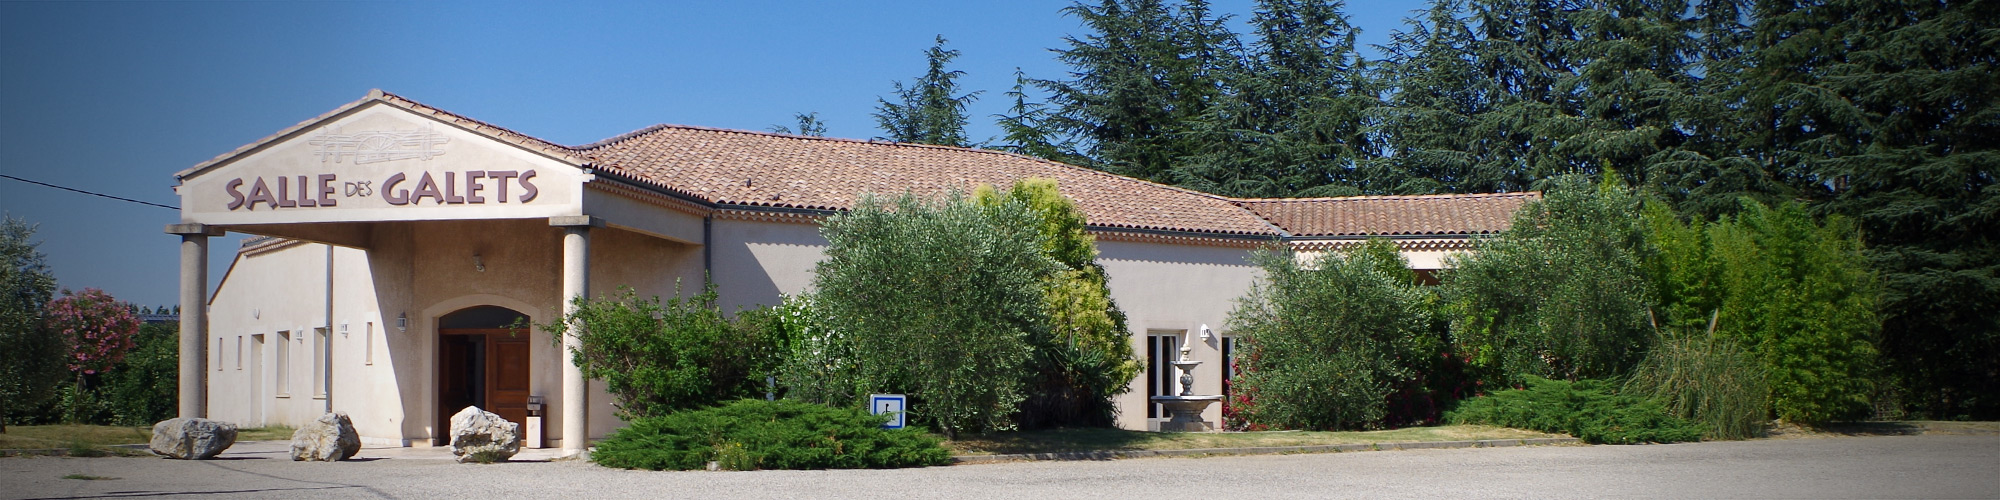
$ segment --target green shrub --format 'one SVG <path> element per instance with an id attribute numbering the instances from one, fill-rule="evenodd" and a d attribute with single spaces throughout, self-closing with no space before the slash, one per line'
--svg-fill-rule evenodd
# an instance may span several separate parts
<path id="1" fill-rule="evenodd" d="M 597 444 L 590 460 L 607 467 L 659 470 L 693 470 L 705 468 L 710 460 L 729 470 L 777 469 L 886 468 L 944 465 L 951 457 L 939 440 L 917 429 L 887 430 L 880 428 L 887 418 L 853 408 L 836 408 L 794 401 L 739 400 L 716 408 L 683 411 L 635 420 Z"/>
<path id="2" fill-rule="evenodd" d="M 1044 307 L 1046 279 L 1061 266 L 1042 251 L 1038 228 L 1042 221 L 1030 207 L 1012 200 L 990 206 L 975 205 L 958 194 L 932 203 L 907 194 L 891 202 L 865 196 L 852 211 L 825 219 L 821 230 L 829 242 L 825 257 L 815 269 L 813 303 L 826 321 L 839 326 L 838 336 L 850 354 L 858 391 L 909 394 L 913 418 L 934 423 L 948 438 L 961 431 L 1010 428 L 1019 404 L 1025 399 L 1034 339 L 1047 335 L 1048 315 Z"/>
<path id="3" fill-rule="evenodd" d="M 1652 304 L 1650 284 L 1642 272 L 1640 258 L 1646 247 L 1645 232 L 1638 219 L 1638 200 L 1610 174 L 1602 186 L 1594 186 L 1580 174 L 1552 178 L 1544 200 L 1528 204 L 1515 213 L 1511 228 L 1465 257 L 1454 259 L 1455 269 L 1443 274 L 1443 292 L 1450 310 L 1453 337 L 1475 366 L 1511 377 L 1522 374 L 1564 379 L 1613 377 L 1623 375 L 1642 358 L 1653 336 L 1646 313 Z"/>
<path id="4" fill-rule="evenodd" d="M 1021 404 L 1018 423 L 1027 428 L 1112 425 L 1117 411 L 1113 399 L 1126 391 L 1141 369 L 1131 344 L 1124 313 L 1110 297 L 1106 272 L 1096 261 L 1098 254 L 1081 210 L 1060 193 L 1055 179 L 1032 178 L 1019 181 L 1004 191 L 983 184 L 975 191 L 973 202 L 992 208 L 1010 201 L 1026 205 L 1039 219 L 1040 244 L 1043 252 L 1062 267 L 1045 278 L 1044 308 L 1049 320 L 1048 328 L 1036 329 L 1030 340 L 1035 352 L 1027 398 Z"/>
<path id="5" fill-rule="evenodd" d="M 1700 440 L 1703 432 L 1699 426 L 1668 414 L 1665 408 L 1657 402 L 1634 396 L 1617 394 L 1605 381 L 1587 379 L 1574 382 L 1525 376 L 1526 388 L 1507 390 L 1465 401 L 1446 418 L 1454 424 L 1484 424 L 1569 434 L 1586 442 L 1597 444 L 1669 443 Z"/>
<path id="6" fill-rule="evenodd" d="M 1231 313 L 1230 324 L 1245 346 L 1234 388 L 1246 397 L 1230 402 L 1233 413 L 1254 426 L 1321 430 L 1381 427 L 1386 415 L 1389 395 L 1397 388 L 1418 382 L 1444 345 L 1430 318 L 1431 291 L 1415 282 L 1393 243 L 1377 239 L 1351 252 L 1325 254 L 1305 265 L 1289 252 L 1258 252 L 1251 259 L 1265 271 L 1265 277 Z"/>
<path id="7" fill-rule="evenodd" d="M 1674 334 L 1660 340 L 1626 382 L 1621 392 L 1646 397 L 1663 404 L 1669 413 L 1700 425 L 1707 439 L 1745 439 L 1761 435 L 1770 413 L 1769 392 L 1761 363 L 1730 340 L 1712 337 L 1706 332 Z"/>
<path id="8" fill-rule="evenodd" d="M 141 325 L 135 341 L 136 347 L 126 355 L 123 361 L 104 374 L 98 389 L 107 403 L 111 414 L 110 423 L 118 425 L 148 425 L 174 417 L 178 409 L 178 325 L 174 323 L 149 323 Z"/>
<path id="9" fill-rule="evenodd" d="M 1713 321 L 1716 335 L 1739 343 L 1759 361 L 1769 386 L 1770 403 L 1778 418 L 1809 424 L 1860 416 L 1867 411 L 1874 386 L 1880 286 L 1863 252 L 1854 222 L 1836 216 L 1817 223 L 1802 204 L 1790 202 L 1771 209 L 1746 199 L 1742 213 L 1713 223 L 1683 223 L 1661 208 L 1649 209 L 1646 219 L 1659 251 L 1646 265 L 1660 289 L 1664 323 L 1685 329 Z"/>
<path id="10" fill-rule="evenodd" d="M 45 255 L 37 249 L 39 242 L 31 240 L 37 227 L 12 216 L 0 215 L 0 432 L 4 432 L 9 423 L 19 424 L 34 421 L 57 394 L 56 390 L 67 377 L 63 361 L 68 358 L 61 334 L 44 327 L 44 311 L 56 288 L 56 279 L 45 263 Z"/>
<path id="11" fill-rule="evenodd" d="M 616 398 L 621 417 L 628 420 L 665 414 L 675 410 L 707 406 L 728 400 L 762 394 L 766 386 L 765 378 L 775 371 L 779 357 L 779 340 L 764 325 L 763 313 L 757 310 L 743 312 L 732 322 L 715 306 L 716 294 L 711 284 L 701 293 L 689 298 L 676 297 L 663 302 L 658 296 L 641 300 L 631 288 L 622 286 L 618 297 L 593 299 L 576 298 L 577 312 L 542 326 L 559 340 L 565 336 L 578 336 L 581 345 L 569 354 L 586 377 L 604 380 L 608 391 Z"/>
<path id="12" fill-rule="evenodd" d="M 833 406 L 851 406 L 859 404 L 863 389 L 859 387 L 858 370 L 850 343 L 816 308 L 812 295 L 786 296 L 779 304 L 770 309 L 766 326 L 782 339 L 783 358 L 778 368 L 777 381 L 787 399 Z"/>

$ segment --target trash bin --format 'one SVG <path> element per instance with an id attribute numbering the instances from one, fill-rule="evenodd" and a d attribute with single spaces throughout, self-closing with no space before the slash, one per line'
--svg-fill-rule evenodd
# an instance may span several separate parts
<path id="1" fill-rule="evenodd" d="M 526 405 L 527 414 L 523 434 L 523 447 L 537 449 L 545 447 L 543 439 L 544 434 L 543 399 L 538 396 L 530 396 Z"/>

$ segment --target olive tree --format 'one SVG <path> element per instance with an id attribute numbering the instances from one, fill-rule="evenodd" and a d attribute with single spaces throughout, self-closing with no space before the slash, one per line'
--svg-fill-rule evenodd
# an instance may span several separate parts
<path id="1" fill-rule="evenodd" d="M 906 194 L 891 200 L 866 195 L 852 211 L 828 218 L 821 228 L 830 245 L 814 273 L 814 303 L 840 333 L 853 357 L 858 386 L 870 391 L 901 392 L 911 395 L 911 415 L 934 423 L 949 438 L 962 431 L 1009 428 L 1011 416 L 1025 397 L 1031 343 L 1049 323 L 1043 306 L 1045 281 L 1060 266 L 1040 249 L 1039 218 L 1025 203 L 1009 201 L 988 205 L 973 204 L 957 192 L 935 201 Z"/>
<path id="2" fill-rule="evenodd" d="M 1454 270 L 1444 275 L 1443 292 L 1449 303 L 1454 339 L 1478 367 L 1500 370 L 1503 381 L 1525 374 L 1559 379 L 1600 378 L 1624 374 L 1643 357 L 1654 336 L 1647 317 L 1653 291 L 1640 265 L 1647 239 L 1638 213 L 1639 199 L 1609 174 L 1605 183 L 1595 186 L 1583 175 L 1563 175 L 1550 180 L 1543 200 L 1526 205 L 1514 215 L 1512 226 L 1497 238 L 1481 243 L 1476 251 L 1456 260 Z"/>

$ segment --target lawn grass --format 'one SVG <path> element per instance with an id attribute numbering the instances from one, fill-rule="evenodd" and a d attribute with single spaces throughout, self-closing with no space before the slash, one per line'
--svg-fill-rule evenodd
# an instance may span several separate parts
<path id="1" fill-rule="evenodd" d="M 1157 450 L 1264 447 L 1447 441 L 1563 437 L 1557 434 L 1481 425 L 1453 425 L 1376 431 L 1330 432 L 1305 432 L 1299 431 L 1253 432 L 1167 433 L 1111 429 L 1063 429 L 1017 432 L 1006 432 L 964 436 L 944 443 L 956 455 L 978 455 L 1090 451 Z"/>

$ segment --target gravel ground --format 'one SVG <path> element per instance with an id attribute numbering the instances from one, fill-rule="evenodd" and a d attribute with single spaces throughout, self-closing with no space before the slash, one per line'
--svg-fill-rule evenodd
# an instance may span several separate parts
<path id="1" fill-rule="evenodd" d="M 522 462 L 486 465 L 456 464 L 434 449 L 364 450 L 362 462 L 302 463 L 288 461 L 272 443 L 244 443 L 219 460 L 192 462 L 145 458 L 71 458 L 25 457 L 0 459 L 0 498 L 164 497 L 281 498 L 995 498 L 1039 500 L 1057 498 L 1271 498 L 1328 497 L 1506 498 L 1633 497 L 1708 498 L 2000 498 L 2000 436 L 1927 436 L 1849 437 L 1637 446 L 1562 446 L 1068 462 L 1026 462 L 895 470 L 837 471 L 669 472 L 612 470 L 580 462 Z M 71 474 L 118 478 L 98 480 L 63 479 Z"/>

